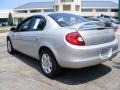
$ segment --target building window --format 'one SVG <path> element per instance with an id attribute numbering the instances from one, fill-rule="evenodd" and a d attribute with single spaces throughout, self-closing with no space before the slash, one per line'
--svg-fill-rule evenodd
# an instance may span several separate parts
<path id="1" fill-rule="evenodd" d="M 23 18 L 19 18 L 16 20 L 18 20 L 17 24 L 21 23 L 23 20 Z"/>
<path id="2" fill-rule="evenodd" d="M 94 10 L 92 9 L 83 9 L 80 11 L 85 12 L 92 12 Z"/>
<path id="3" fill-rule="evenodd" d="M 71 11 L 71 5 L 63 5 L 63 11 Z"/>
<path id="4" fill-rule="evenodd" d="M 111 12 L 118 12 L 120 10 L 116 9 L 111 9 Z"/>
<path id="5" fill-rule="evenodd" d="M 54 12 L 54 9 L 45 9 L 44 12 Z"/>
<path id="6" fill-rule="evenodd" d="M 40 13 L 42 11 L 40 10 L 32 10 L 29 12 L 34 13 Z"/>
<path id="7" fill-rule="evenodd" d="M 59 6 L 57 4 L 55 7 L 56 12 L 57 11 L 59 11 Z"/>
<path id="8" fill-rule="evenodd" d="M 19 11 L 15 11 L 18 13 L 27 13 L 27 10 L 21 10 Z"/>
<path id="9" fill-rule="evenodd" d="M 80 5 L 75 5 L 75 11 L 79 11 L 80 7 Z"/>
<path id="10" fill-rule="evenodd" d="M 107 12 L 107 9 L 96 9 L 96 12 Z"/>
<path id="11" fill-rule="evenodd" d="M 61 0 L 61 2 L 74 2 L 74 0 Z"/>

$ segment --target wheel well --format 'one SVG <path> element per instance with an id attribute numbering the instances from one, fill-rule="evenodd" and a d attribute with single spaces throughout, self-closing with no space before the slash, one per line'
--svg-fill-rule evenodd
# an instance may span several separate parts
<path id="1" fill-rule="evenodd" d="M 44 46 L 39 49 L 39 54 L 45 49 L 49 50 L 52 54 L 53 52 L 47 47 Z"/>
<path id="2" fill-rule="evenodd" d="M 59 65 L 57 61 L 56 57 L 52 50 L 45 46 L 42 46 L 39 50 L 39 54 L 43 51 L 41 50 L 45 50 L 46 49 L 50 51 L 53 55 L 56 60 L 56 62 L 58 65 L 59 67 Z"/>

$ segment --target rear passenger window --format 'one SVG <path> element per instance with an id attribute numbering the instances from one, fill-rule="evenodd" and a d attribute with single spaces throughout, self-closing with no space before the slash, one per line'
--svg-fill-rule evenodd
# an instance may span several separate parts
<path id="1" fill-rule="evenodd" d="M 35 18 L 31 26 L 32 26 L 31 29 L 35 31 L 36 30 L 43 30 L 44 29 L 46 24 L 45 19 L 41 18 Z"/>

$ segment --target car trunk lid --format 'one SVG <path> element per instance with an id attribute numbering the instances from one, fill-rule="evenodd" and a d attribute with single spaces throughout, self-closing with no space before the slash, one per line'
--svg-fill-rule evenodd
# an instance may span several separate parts
<path id="1" fill-rule="evenodd" d="M 112 28 L 105 27 L 103 26 L 97 25 L 93 22 L 88 22 L 86 23 L 74 25 L 70 28 L 75 29 L 76 29 L 79 34 L 81 35 L 84 40 L 86 46 L 92 45 L 96 45 L 110 42 L 114 40 L 115 39 L 114 34 L 114 30 L 113 32 Z"/>

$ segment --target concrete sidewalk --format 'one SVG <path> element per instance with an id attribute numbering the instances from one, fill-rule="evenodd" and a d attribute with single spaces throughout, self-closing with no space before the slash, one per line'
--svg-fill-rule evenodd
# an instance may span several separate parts
<path id="1" fill-rule="evenodd" d="M 7 36 L 8 32 L 4 33 L 0 33 L 0 36 L 5 37 Z"/>

